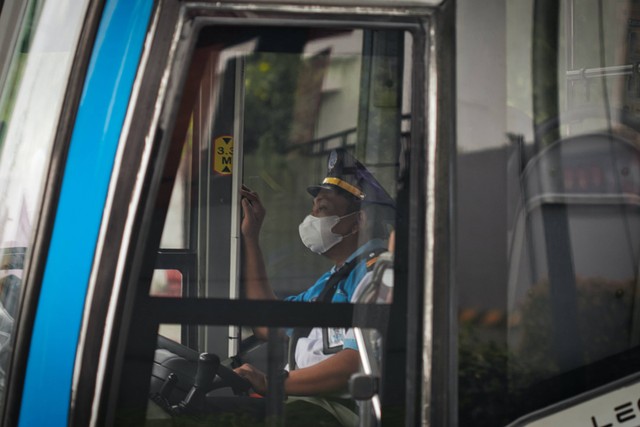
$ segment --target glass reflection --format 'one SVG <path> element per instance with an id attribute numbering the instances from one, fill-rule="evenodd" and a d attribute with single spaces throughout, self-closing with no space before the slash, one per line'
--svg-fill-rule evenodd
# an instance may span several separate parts
<path id="1" fill-rule="evenodd" d="M 640 128 L 638 119 L 637 38 L 640 9 L 634 0 L 613 3 L 574 0 L 548 3 L 547 17 L 536 16 L 535 2 L 502 2 L 489 14 L 483 5 L 461 4 L 460 17 L 472 16 L 494 30 L 482 41 L 476 40 L 471 27 L 459 26 L 458 157 L 457 280 L 460 293 L 459 381 L 460 422 L 481 425 L 507 424 L 522 415 L 628 374 L 638 343 L 637 290 L 640 248 Z M 485 61 L 486 56 L 503 60 Z"/>
<path id="2" fill-rule="evenodd" d="M 11 337 L 16 316 L 25 261 L 28 256 L 34 228 L 38 220 L 44 180 L 48 168 L 51 148 L 56 130 L 73 59 L 88 1 L 66 1 L 48 2 L 31 0 L 26 6 L 24 20 L 17 28 L 19 32 L 15 49 L 11 58 L 2 58 L 8 71 L 0 92 L 0 187 L 3 193 L 0 213 L 0 402 L 4 391 L 6 370 L 11 356 Z"/>

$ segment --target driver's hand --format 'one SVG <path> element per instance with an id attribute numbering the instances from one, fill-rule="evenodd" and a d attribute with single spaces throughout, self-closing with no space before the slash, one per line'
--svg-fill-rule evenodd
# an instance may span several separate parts
<path id="1" fill-rule="evenodd" d="M 253 239 L 257 239 L 264 219 L 266 214 L 266 211 L 259 198 L 258 193 L 254 192 L 244 185 L 243 184 L 241 191 L 241 199 L 243 218 L 242 217 L 241 229 L 242 235 L 247 238 Z"/>
<path id="2" fill-rule="evenodd" d="M 252 387 L 257 393 L 262 395 L 266 395 L 267 389 L 267 382 L 266 375 L 262 372 L 253 366 L 246 363 L 241 366 L 234 369 L 237 374 L 247 380 L 251 383 Z"/>

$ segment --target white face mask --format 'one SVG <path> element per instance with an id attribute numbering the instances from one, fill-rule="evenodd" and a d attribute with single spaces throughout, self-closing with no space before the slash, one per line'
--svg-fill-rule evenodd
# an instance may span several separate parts
<path id="1" fill-rule="evenodd" d="M 299 231 L 300 237 L 305 246 L 309 248 L 312 252 L 319 254 L 323 254 L 344 239 L 345 236 L 332 232 L 333 227 L 338 224 L 340 220 L 357 212 L 354 212 L 341 217 L 337 216 L 317 217 L 310 215 L 306 216 L 302 223 L 299 226 Z"/>

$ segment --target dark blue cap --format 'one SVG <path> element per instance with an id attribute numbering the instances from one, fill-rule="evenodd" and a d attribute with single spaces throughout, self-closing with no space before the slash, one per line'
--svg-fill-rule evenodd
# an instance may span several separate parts
<path id="1" fill-rule="evenodd" d="M 307 190 L 311 195 L 315 197 L 321 189 L 340 190 L 346 192 L 364 203 L 377 204 L 386 206 L 395 207 L 395 202 L 367 168 L 344 149 L 334 149 L 329 155 L 327 167 L 327 174 L 321 184 L 308 187 Z"/>

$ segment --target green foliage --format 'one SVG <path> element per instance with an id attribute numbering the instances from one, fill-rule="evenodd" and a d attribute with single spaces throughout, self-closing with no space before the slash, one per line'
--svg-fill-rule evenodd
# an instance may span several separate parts
<path id="1" fill-rule="evenodd" d="M 628 348 L 632 312 L 634 280 L 616 281 L 597 277 L 593 278 L 576 278 L 578 330 L 583 346 L 582 360 L 575 362 L 580 365 L 592 363 L 610 355 L 621 352 Z M 524 303 L 514 314 L 519 321 L 514 327 L 512 333 L 520 337 L 515 348 L 519 360 L 527 365 L 541 377 L 548 377 L 558 373 L 558 368 L 554 360 L 553 336 L 554 326 L 551 308 L 550 290 L 549 281 L 545 280 L 531 288 Z"/>
<path id="2" fill-rule="evenodd" d="M 309 287 L 321 273 L 328 268 L 326 260 L 306 250 L 300 241 L 297 227 L 309 210 L 311 198 L 306 191 L 307 186 L 316 183 L 319 178 L 315 171 L 324 168 L 325 158 L 310 157 L 292 148 L 291 135 L 299 76 L 305 68 L 305 61 L 299 55 L 267 52 L 259 52 L 250 57 L 245 64 L 244 163 L 244 183 L 259 194 L 268 213 L 262 229 L 261 240 L 270 280 L 276 292 L 286 295 Z"/>
<path id="3" fill-rule="evenodd" d="M 535 377 L 533 373 L 523 365 L 514 363 L 513 355 L 508 351 L 506 344 L 490 339 L 483 338 L 489 331 L 482 327 L 471 325 L 462 325 L 459 337 L 459 374 L 459 425 L 463 426 L 490 427 L 507 424 L 514 419 L 514 414 L 518 414 L 519 408 L 523 406 L 525 387 L 532 382 Z"/>
<path id="4" fill-rule="evenodd" d="M 20 30 L 20 35 L 16 51 L 13 55 L 9 69 L 7 78 L 0 93 L 0 152 L 4 144 L 4 138 L 6 131 L 6 124 L 10 121 L 13 110 L 18 89 L 23 76 L 25 67 L 33 39 L 35 35 L 35 30 L 44 2 L 31 1 L 27 8 L 25 21 L 23 26 Z"/>
<path id="5" fill-rule="evenodd" d="M 505 337 L 506 330 L 470 323 L 461 325 L 459 339 L 459 385 L 459 411 L 460 425 L 487 426 L 505 425 L 520 416 L 550 403 L 548 397 L 537 391 L 536 386 L 545 380 L 553 378 L 564 373 L 555 362 L 554 335 L 554 320 L 552 316 L 549 281 L 544 280 L 532 287 L 521 305 L 509 317 L 508 340 L 493 337 Z M 580 360 L 576 360 L 576 368 L 590 364 L 616 353 L 626 350 L 629 346 L 629 329 L 632 313 L 634 280 L 618 281 L 596 278 L 576 278 L 576 288 L 579 334 L 584 345 Z"/>
<path id="6" fill-rule="evenodd" d="M 296 88 L 301 60 L 299 55 L 265 52 L 259 52 L 247 60 L 245 71 L 245 127 L 244 136 L 245 152 L 249 153 L 259 149 L 261 156 L 269 156 L 275 153 L 283 153 L 289 146 L 289 136 L 291 127 Z"/>

